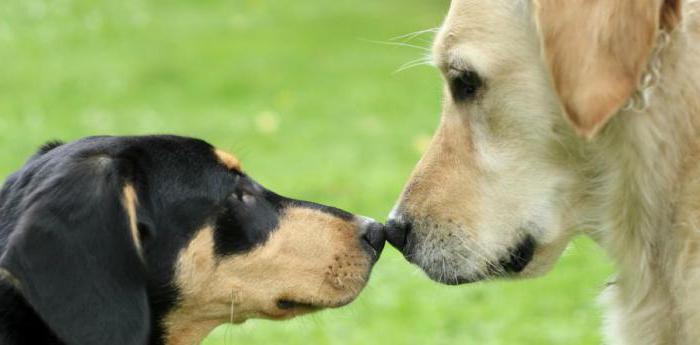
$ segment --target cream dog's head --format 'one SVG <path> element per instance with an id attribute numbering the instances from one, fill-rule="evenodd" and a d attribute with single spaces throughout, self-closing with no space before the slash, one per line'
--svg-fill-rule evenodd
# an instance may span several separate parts
<path id="1" fill-rule="evenodd" d="M 599 0 L 539 1 L 499 0 L 453 0 L 449 13 L 434 45 L 434 60 L 444 77 L 446 83 L 442 120 L 430 146 L 416 168 L 391 216 L 390 240 L 412 262 L 423 268 L 431 278 L 449 284 L 458 284 L 501 276 L 529 276 L 547 271 L 560 255 L 573 235 L 572 210 L 578 201 L 571 197 L 584 179 L 596 171 L 579 171 L 580 165 L 571 162 L 587 159 L 579 150 L 587 137 L 593 137 L 634 95 L 651 56 L 659 33 L 672 27 L 678 19 L 680 4 L 676 1 Z"/>

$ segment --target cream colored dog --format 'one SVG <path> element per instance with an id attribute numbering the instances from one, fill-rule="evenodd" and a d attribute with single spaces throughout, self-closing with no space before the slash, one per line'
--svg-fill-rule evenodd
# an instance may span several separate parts
<path id="1" fill-rule="evenodd" d="M 422 267 L 431 278 L 451 285 L 500 277 L 529 277 L 547 272 L 575 234 L 588 234 L 604 247 L 619 267 L 619 275 L 606 293 L 611 306 L 608 333 L 611 344 L 700 344 L 700 140 L 700 0 L 454 0 L 434 47 L 434 61 L 445 77 L 446 91 L 441 124 L 430 146 L 409 181 L 391 217 L 389 234 L 392 243 L 403 251 L 408 260 Z"/>

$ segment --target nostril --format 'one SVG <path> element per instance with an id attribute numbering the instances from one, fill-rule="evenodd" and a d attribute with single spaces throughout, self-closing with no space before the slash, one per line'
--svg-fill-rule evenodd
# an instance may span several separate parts
<path id="1" fill-rule="evenodd" d="M 385 243 L 386 238 L 385 234 L 384 227 L 381 223 L 373 222 L 367 224 L 364 235 L 362 236 L 364 241 L 366 242 L 375 250 L 377 257 L 381 254 Z"/>
<path id="2" fill-rule="evenodd" d="M 400 251 L 403 251 L 405 248 L 409 232 L 411 231 L 412 226 L 410 222 L 404 222 L 396 220 L 390 220 L 387 224 L 386 228 L 386 232 L 387 240 L 390 244 Z"/>

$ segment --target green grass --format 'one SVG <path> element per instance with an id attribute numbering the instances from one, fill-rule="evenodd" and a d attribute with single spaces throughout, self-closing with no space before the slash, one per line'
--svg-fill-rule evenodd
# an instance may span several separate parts
<path id="1" fill-rule="evenodd" d="M 15 170 L 45 140 L 57 138 L 69 140 L 96 134 L 171 133 L 201 137 L 242 157 L 247 170 L 268 187 L 287 195 L 327 203 L 384 220 L 438 120 L 442 82 L 434 69 L 424 66 L 394 74 L 399 65 L 427 54 L 422 50 L 372 43 L 438 25 L 450 4 L 445 0 L 330 1 L 326 0 L 135 0 L 113 1 L 69 0 L 5 0 L 0 2 L 0 179 Z M 526 344 L 600 344 L 601 313 L 594 301 L 611 269 L 600 250 L 588 240 L 578 240 L 549 276 L 531 281 L 483 283 L 472 286 L 446 287 L 432 283 L 391 249 L 386 252 L 361 298 L 351 306 L 284 323 L 250 321 L 241 326 L 220 328 L 203 344 L 363 344 Z M 429 36 L 421 36 L 412 43 L 427 47 Z"/>

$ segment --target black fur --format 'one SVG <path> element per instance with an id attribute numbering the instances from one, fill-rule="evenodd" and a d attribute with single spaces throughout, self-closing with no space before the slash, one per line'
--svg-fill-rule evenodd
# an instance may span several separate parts
<path id="1" fill-rule="evenodd" d="M 46 142 L 45 144 L 41 146 L 37 154 L 42 155 L 51 151 L 52 150 L 65 144 L 63 141 L 58 140 L 54 140 L 52 141 Z"/>
<path id="2" fill-rule="evenodd" d="M 0 267 L 18 279 L 19 287 L 0 277 L 0 344 L 97 345 L 127 345 L 162 344 L 162 320 L 178 299 L 178 292 L 173 283 L 174 267 L 178 253 L 185 247 L 196 231 L 208 225 L 215 225 L 216 254 L 221 256 L 244 252 L 263 244 L 277 225 L 284 208 L 291 205 L 315 208 L 345 218 L 353 216 L 344 211 L 282 197 L 267 190 L 241 172 L 229 169 L 219 162 L 211 145 L 200 140 L 173 136 L 146 136 L 142 137 L 91 137 L 70 144 L 48 143 L 16 173 L 8 178 L 0 193 Z M 139 236 L 143 251 L 141 255 L 131 236 L 128 215 L 123 203 L 123 191 L 126 184 L 133 185 L 138 195 L 137 213 Z"/>

